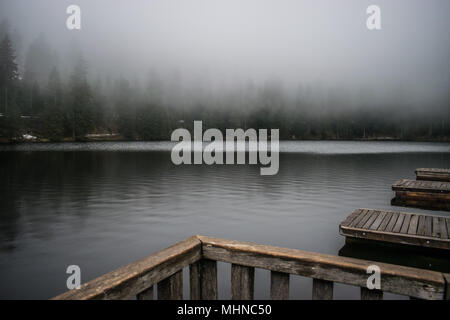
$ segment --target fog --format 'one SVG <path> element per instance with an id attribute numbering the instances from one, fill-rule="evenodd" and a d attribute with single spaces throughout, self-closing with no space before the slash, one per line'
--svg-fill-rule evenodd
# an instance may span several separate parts
<path id="1" fill-rule="evenodd" d="M 0 19 L 8 21 L 7 30 L 14 36 L 20 72 L 26 74 L 27 53 L 31 47 L 44 44 L 51 53 L 48 63 L 35 63 L 49 73 L 52 65 L 56 65 L 63 78 L 67 78 L 81 53 L 88 65 L 88 76 L 91 82 L 125 78 L 133 87 L 145 88 L 149 78 L 159 82 L 167 102 L 182 101 L 183 97 L 217 99 L 274 84 L 286 99 L 294 100 L 306 93 L 315 103 L 330 106 L 336 110 L 347 107 L 385 108 L 400 107 L 439 114 L 447 116 L 450 102 L 450 52 L 449 21 L 450 4 L 448 0 L 423 1 L 419 0 L 348 0 L 344 1 L 326 0 L 147 0 L 120 1 L 100 0 L 33 0 L 0 0 Z M 66 9 L 72 3 L 81 7 L 81 30 L 67 30 L 66 25 Z M 381 8 L 381 30 L 368 30 L 366 8 L 374 3 Z"/>

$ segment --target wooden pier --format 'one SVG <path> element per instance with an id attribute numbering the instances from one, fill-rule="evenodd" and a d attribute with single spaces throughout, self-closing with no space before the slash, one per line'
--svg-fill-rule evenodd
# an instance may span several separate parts
<path id="1" fill-rule="evenodd" d="M 450 250 L 450 218 L 444 217 L 397 212 L 369 209 L 357 209 L 339 225 L 340 234 L 352 238 L 378 241 L 430 248 L 434 248 L 446 250 Z"/>
<path id="2" fill-rule="evenodd" d="M 415 171 L 417 180 L 422 180 L 441 181 L 450 182 L 450 169 L 432 168 L 417 168 Z"/>
<path id="3" fill-rule="evenodd" d="M 271 271 L 270 295 L 272 299 L 289 299 L 290 274 L 312 278 L 312 299 L 333 299 L 334 282 L 361 287 L 361 299 L 381 299 L 384 291 L 421 299 L 450 299 L 449 281 L 450 275 L 439 272 L 364 260 L 276 247 L 201 236 L 193 236 L 175 245 L 83 284 L 80 289 L 69 290 L 53 299 L 129 299 L 135 297 L 140 300 L 153 299 L 156 293 L 158 299 L 183 299 L 183 269 L 189 267 L 190 299 L 218 299 L 218 284 L 217 261 L 231 263 L 231 299 L 254 299 L 255 267 Z M 375 263 L 381 270 L 381 290 L 369 290 L 366 286 L 368 276 L 367 269 Z"/>
<path id="4" fill-rule="evenodd" d="M 391 189 L 395 191 L 395 198 L 392 199 L 391 204 L 401 206 L 411 206 L 429 209 L 446 210 L 450 210 L 450 182 L 436 181 L 424 181 L 401 179 L 393 184 Z"/>

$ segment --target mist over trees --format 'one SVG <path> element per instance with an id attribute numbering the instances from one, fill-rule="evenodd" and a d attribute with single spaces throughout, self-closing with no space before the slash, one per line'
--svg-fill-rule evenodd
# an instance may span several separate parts
<path id="1" fill-rule="evenodd" d="M 280 139 L 361 139 L 448 140 L 450 136 L 450 97 L 440 102 L 430 101 L 430 105 L 422 106 L 412 103 L 400 88 L 392 88 L 392 94 L 380 96 L 363 87 L 350 92 L 338 86 L 331 87 L 316 83 L 299 83 L 296 88 L 287 90 L 282 81 L 274 77 L 258 84 L 251 80 L 232 86 L 210 87 L 207 74 L 188 87 L 182 81 L 183 74 L 176 69 L 163 74 L 154 70 L 148 70 L 146 80 L 100 73 L 80 52 L 75 52 L 70 63 L 60 63 L 60 52 L 51 46 L 42 32 L 27 48 L 22 47 L 20 35 L 11 31 L 7 22 L 3 21 L 0 26 L 0 140 L 7 141 L 20 140 L 24 134 L 35 136 L 44 141 L 65 141 L 86 140 L 91 134 L 112 134 L 118 139 L 133 140 L 169 140 L 171 132 L 178 127 L 192 128 L 194 120 L 202 120 L 204 128 L 212 127 L 224 130 L 228 128 L 280 128 Z"/>

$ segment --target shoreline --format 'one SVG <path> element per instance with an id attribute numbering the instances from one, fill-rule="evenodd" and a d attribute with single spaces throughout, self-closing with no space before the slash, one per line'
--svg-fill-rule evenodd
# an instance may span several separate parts
<path id="1" fill-rule="evenodd" d="M 29 143 L 33 144 L 50 143 L 78 143 L 101 142 L 162 142 L 171 141 L 166 139 L 158 140 L 139 140 L 141 139 L 133 140 L 127 139 L 122 137 L 112 138 L 91 138 L 79 139 L 65 138 L 59 141 L 52 141 L 48 139 L 43 138 L 39 138 L 32 140 L 20 140 L 12 141 L 0 137 L 0 145 L 28 144 Z M 450 138 L 426 139 L 427 138 L 419 139 L 401 139 L 386 137 L 381 137 L 379 138 L 365 138 L 343 139 L 330 138 L 326 139 L 316 139 L 312 138 L 306 139 L 280 139 L 280 141 L 338 141 L 371 142 L 418 142 L 441 143 L 450 143 Z"/>

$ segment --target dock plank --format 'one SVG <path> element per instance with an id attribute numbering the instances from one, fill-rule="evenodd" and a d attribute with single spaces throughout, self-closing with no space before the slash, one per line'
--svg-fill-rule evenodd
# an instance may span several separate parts
<path id="1" fill-rule="evenodd" d="M 441 217 L 439 217 L 438 220 L 439 220 L 440 228 L 441 234 L 440 232 L 440 237 L 443 239 L 447 239 L 448 237 L 448 232 L 445 220 L 445 218 Z"/>
<path id="2" fill-rule="evenodd" d="M 366 222 L 362 228 L 365 229 L 369 229 L 370 227 L 377 218 L 379 214 L 379 212 L 377 211 L 373 211 L 370 217 Z"/>
<path id="3" fill-rule="evenodd" d="M 408 231 L 411 218 L 411 215 L 405 215 L 405 218 L 403 222 L 402 226 L 400 230 L 400 233 L 407 233 L 407 231 Z"/>
<path id="4" fill-rule="evenodd" d="M 354 226 L 342 223 L 339 227 L 341 235 L 349 237 L 408 245 L 450 250 L 450 243 L 449 232 L 450 218 L 440 216 L 417 214 L 379 210 L 367 209 L 363 218 Z"/>
<path id="5" fill-rule="evenodd" d="M 394 212 L 393 212 L 389 222 L 385 230 L 385 231 L 390 232 L 392 231 L 396 223 L 399 216 L 399 214 Z"/>
<path id="6" fill-rule="evenodd" d="M 387 212 L 380 212 L 377 217 L 373 223 L 370 227 L 371 230 L 377 230 L 382 222 L 384 218 L 387 214 Z"/>
<path id="7" fill-rule="evenodd" d="M 365 216 L 366 215 L 368 210 L 366 209 L 361 209 L 361 210 L 359 214 L 350 224 L 351 227 L 356 227 L 359 223 Z"/>
<path id="8" fill-rule="evenodd" d="M 342 224 L 346 226 L 349 225 L 361 214 L 363 210 L 361 209 L 357 209 L 359 210 L 355 210 L 351 215 L 350 214 Z"/>
<path id="9" fill-rule="evenodd" d="M 370 218 L 373 214 L 373 211 L 370 211 L 368 210 L 365 215 L 361 220 L 356 226 L 358 228 L 362 228 Z"/>
<path id="10" fill-rule="evenodd" d="M 393 229 L 393 232 L 396 233 L 400 232 L 401 227 L 403 223 L 405 216 L 405 214 L 401 213 L 399 213 L 399 216 L 395 225 Z"/>
<path id="11" fill-rule="evenodd" d="M 425 224 L 424 235 L 427 236 L 431 236 L 432 234 L 432 217 L 430 216 L 426 216 L 425 219 Z"/>
<path id="12" fill-rule="evenodd" d="M 380 225 L 377 230 L 382 231 L 383 231 L 387 228 L 388 224 L 390 221 L 393 214 L 392 212 L 387 212 Z"/>
<path id="13" fill-rule="evenodd" d="M 425 216 L 421 215 L 419 218 L 418 228 L 417 233 L 417 235 L 424 235 L 425 231 Z"/>
<path id="14" fill-rule="evenodd" d="M 417 231 L 418 221 L 419 217 L 420 216 L 415 215 L 411 216 L 409 227 L 407 233 L 410 234 L 415 235 Z"/>

